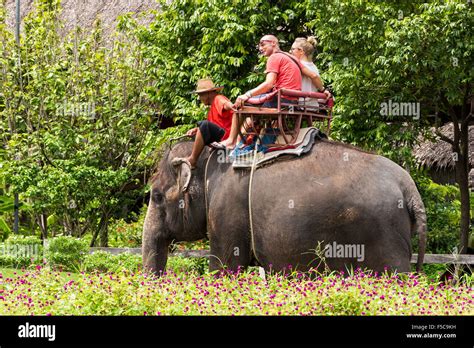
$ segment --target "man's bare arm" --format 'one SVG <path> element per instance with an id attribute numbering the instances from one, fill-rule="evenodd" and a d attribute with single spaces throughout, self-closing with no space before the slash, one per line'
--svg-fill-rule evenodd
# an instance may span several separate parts
<path id="1" fill-rule="evenodd" d="M 249 93 L 253 96 L 268 92 L 271 90 L 276 82 L 277 77 L 277 73 L 272 72 L 268 72 L 266 76 L 266 80 L 254 89 L 248 91 L 248 94 Z"/>
<path id="2" fill-rule="evenodd" d="M 228 101 L 227 103 L 226 101 L 223 107 L 223 109 L 226 111 L 235 109 L 234 108 L 232 102 Z"/>
<path id="3" fill-rule="evenodd" d="M 239 107 L 243 105 L 243 103 L 251 97 L 257 95 L 267 92 L 269 92 L 273 87 L 276 81 L 277 75 L 277 74 L 273 72 L 269 72 L 266 76 L 266 80 L 255 88 L 238 97 L 235 103 L 234 102 L 234 106 Z"/>

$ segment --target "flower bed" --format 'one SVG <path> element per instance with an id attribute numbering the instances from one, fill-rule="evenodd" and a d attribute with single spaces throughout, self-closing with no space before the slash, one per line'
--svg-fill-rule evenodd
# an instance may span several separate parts
<path id="1" fill-rule="evenodd" d="M 454 286 L 432 283 L 425 276 L 405 275 L 374 275 L 360 271 L 348 277 L 335 273 L 310 279 L 307 275 L 296 273 L 289 275 L 267 274 L 263 280 L 257 272 L 240 272 L 223 276 L 214 273 L 201 276 L 191 273 L 167 273 L 163 278 L 156 278 L 146 274 L 125 271 L 103 274 L 65 274 L 38 267 L 34 270 L 6 275 L 0 275 L 0 315 L 474 315 L 474 304 L 473 277 L 468 278 L 460 285 Z"/>

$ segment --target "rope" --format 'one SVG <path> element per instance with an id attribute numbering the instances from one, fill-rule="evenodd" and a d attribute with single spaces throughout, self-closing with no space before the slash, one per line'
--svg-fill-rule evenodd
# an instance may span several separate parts
<path id="1" fill-rule="evenodd" d="M 208 197 L 208 185 L 207 181 L 208 167 L 210 160 L 213 155 L 216 151 L 212 151 L 208 158 L 206 162 L 204 178 L 204 193 L 205 199 L 206 219 L 206 233 L 209 240 L 208 230 L 209 222 L 209 216 Z"/>
<path id="2" fill-rule="evenodd" d="M 251 240 L 251 252 L 254 256 L 258 263 L 260 263 L 257 257 L 255 250 L 255 244 L 253 227 L 252 206 L 252 192 L 253 176 L 256 168 L 258 149 L 258 141 L 255 145 L 254 153 L 253 156 L 253 160 L 250 174 L 249 185 L 248 199 L 249 213 L 250 234 Z"/>

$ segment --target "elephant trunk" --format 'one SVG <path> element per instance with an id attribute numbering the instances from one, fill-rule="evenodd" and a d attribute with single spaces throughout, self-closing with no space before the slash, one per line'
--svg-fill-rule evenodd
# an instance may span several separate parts
<path id="1" fill-rule="evenodd" d="M 163 223 L 160 217 L 158 205 L 151 199 L 150 200 L 147 213 L 144 224 L 142 243 L 142 260 L 144 269 L 152 272 L 159 277 L 163 271 L 165 271 L 168 255 L 169 242 L 165 235 L 163 228 Z"/>

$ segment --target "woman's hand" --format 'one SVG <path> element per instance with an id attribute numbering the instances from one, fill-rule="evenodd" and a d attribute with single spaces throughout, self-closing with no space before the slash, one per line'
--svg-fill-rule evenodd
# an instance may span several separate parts
<path id="1" fill-rule="evenodd" d="M 323 92 L 325 95 L 326 93 L 326 100 L 330 99 L 332 96 L 331 92 L 327 89 L 326 88 Z"/>

